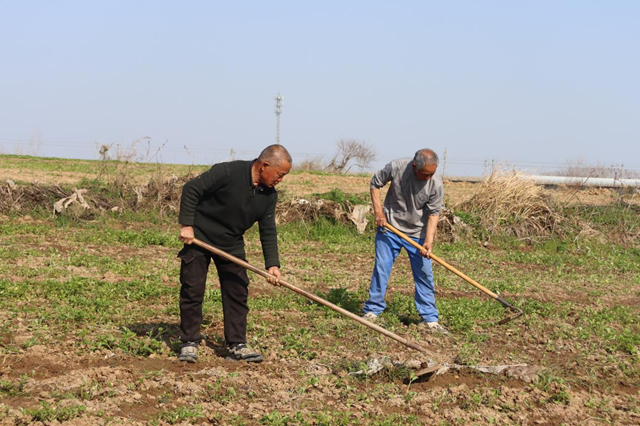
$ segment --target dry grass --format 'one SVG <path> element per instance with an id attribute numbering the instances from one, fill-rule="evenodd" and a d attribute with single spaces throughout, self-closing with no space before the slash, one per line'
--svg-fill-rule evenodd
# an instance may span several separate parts
<path id="1" fill-rule="evenodd" d="M 325 200 L 290 199 L 292 200 L 278 203 L 276 214 L 276 219 L 278 223 L 285 223 L 295 221 L 299 221 L 312 222 L 324 217 L 332 219 L 338 222 L 346 223 L 346 214 L 339 203 Z"/>
<path id="2" fill-rule="evenodd" d="M 0 184 L 0 212 L 5 213 L 22 211 L 37 208 L 49 210 L 54 214 L 54 203 L 65 200 L 63 209 L 59 209 L 56 213 L 81 218 L 90 218 L 105 211 L 119 212 L 125 210 L 135 211 L 154 210 L 163 215 L 177 212 L 183 185 L 187 180 L 192 179 L 192 175 L 180 177 L 174 176 L 166 177 L 161 173 L 157 173 L 144 184 L 139 184 L 125 181 L 118 177 L 113 180 L 104 180 L 100 183 L 81 189 L 63 187 L 59 185 L 45 185 L 37 184 L 19 185 L 9 181 Z M 83 208 L 78 207 L 73 195 L 82 192 Z"/>
<path id="3" fill-rule="evenodd" d="M 515 172 L 493 172 L 484 182 L 474 186 L 472 195 L 464 201 L 441 213 L 438 234 L 439 241 L 452 241 L 490 238 L 494 235 L 507 234 L 529 241 L 537 241 L 558 236 L 575 235 L 577 240 L 603 240 L 611 237 L 624 244 L 639 244 L 640 232 L 632 219 L 638 208 L 634 203 L 610 204 L 595 207 L 589 206 L 560 205 L 553 194 Z M 121 164 L 113 171 L 101 174 L 94 179 L 71 185 L 44 184 L 35 182 L 31 184 L 17 184 L 9 180 L 0 183 L 0 213 L 7 215 L 35 209 L 78 219 L 92 219 L 107 212 L 120 213 L 126 212 L 153 211 L 162 216 L 176 216 L 184 183 L 196 175 L 192 170 L 181 172 L 179 177 L 160 165 L 142 181 L 133 177 L 135 164 Z M 336 223 L 359 225 L 359 233 L 371 227 L 371 210 L 355 211 L 355 207 L 369 207 L 368 203 L 349 202 L 350 195 L 342 193 L 344 200 L 319 199 L 327 197 L 310 195 L 304 200 L 291 198 L 285 189 L 281 194 L 276 214 L 278 223 L 301 221 L 311 223 L 323 218 Z M 64 211 L 53 212 L 56 201 L 64 206 Z"/>
<path id="4" fill-rule="evenodd" d="M 123 206 L 124 208 L 128 207 L 135 210 L 144 209 L 153 209 L 158 211 L 163 215 L 169 212 L 177 213 L 179 208 L 179 204 L 183 186 L 188 180 L 192 179 L 195 175 L 189 175 L 180 177 L 173 175 L 169 177 L 165 176 L 160 170 L 144 185 L 137 185 L 128 189 L 136 196 L 129 198 L 128 206 Z"/>
<path id="5" fill-rule="evenodd" d="M 159 171 L 152 176 L 146 184 L 128 183 L 119 177 L 112 180 L 104 180 L 98 185 L 80 189 L 51 185 L 30 184 L 24 185 L 15 184 L 11 181 L 0 183 L 0 213 L 6 214 L 34 209 L 44 209 L 54 214 L 71 216 L 77 219 L 88 219 L 108 211 L 116 212 L 131 211 L 157 211 L 160 216 L 177 215 L 183 186 L 193 175 L 179 177 L 174 175 L 167 177 Z M 305 199 L 285 199 L 278 203 L 276 217 L 277 223 L 286 223 L 294 221 L 313 222 L 323 218 L 342 223 L 351 223 L 350 215 L 354 207 L 347 203 L 346 207 L 337 202 L 315 198 Z M 54 209 L 56 202 L 60 207 Z"/>
<path id="6" fill-rule="evenodd" d="M 557 233 L 561 217 L 556 211 L 541 187 L 512 173 L 493 173 L 480 185 L 474 195 L 456 207 L 455 210 L 468 213 L 480 220 L 480 227 L 492 233 L 508 233 L 520 238 L 542 237 Z M 83 190 L 83 197 L 90 208 L 82 209 L 75 205 L 67 211 L 58 213 L 77 217 L 88 218 L 106 211 L 137 211 L 154 210 L 163 215 L 177 213 L 183 184 L 194 176 L 165 176 L 161 169 L 149 178 L 146 184 L 140 184 L 122 178 L 120 174 L 102 176 L 100 184 Z M 4 183 L 0 185 L 0 212 L 5 213 L 33 208 L 44 208 L 53 212 L 54 203 L 73 195 L 76 190 L 55 185 L 19 185 Z M 353 212 L 353 206 L 312 197 L 307 200 L 295 199 L 283 199 L 278 205 L 276 215 L 278 223 L 297 221 L 310 222 L 323 218 L 342 223 L 356 222 L 350 216 Z M 445 210 L 441 218 L 439 235 L 446 240 L 464 239 L 471 231 L 451 210 Z"/>
<path id="7" fill-rule="evenodd" d="M 551 199 L 544 192 L 542 186 L 538 185 L 527 179 L 522 179 L 522 174 L 511 172 L 494 171 L 482 182 L 474 195 L 457 206 L 458 210 L 469 213 L 479 218 L 480 224 L 486 230 L 496 233 L 505 232 L 520 238 L 527 238 L 545 236 L 560 232 L 559 224 L 563 220 Z"/>
<path id="8" fill-rule="evenodd" d="M 468 239 L 473 237 L 473 228 L 463 221 L 460 217 L 455 214 L 454 210 L 445 207 L 440 213 L 438 225 L 437 236 L 438 241 L 443 242 L 454 242 Z"/>
<path id="9" fill-rule="evenodd" d="M 4 213 L 13 212 L 18 212 L 36 207 L 50 204 L 51 209 L 53 209 L 53 202 L 63 198 L 68 197 L 73 193 L 57 185 L 41 185 L 37 184 L 29 185 L 17 185 L 12 181 L 8 180 L 0 184 L 0 212 Z"/>

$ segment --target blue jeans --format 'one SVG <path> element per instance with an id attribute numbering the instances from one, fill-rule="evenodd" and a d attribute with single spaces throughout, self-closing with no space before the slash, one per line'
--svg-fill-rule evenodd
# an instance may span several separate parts
<path id="1" fill-rule="evenodd" d="M 382 313 L 386 306 L 384 299 L 388 282 L 393 265 L 402 248 L 406 250 L 409 256 L 415 285 L 415 304 L 422 321 L 433 322 L 438 321 L 438 314 L 435 301 L 435 290 L 434 286 L 431 259 L 424 258 L 416 248 L 390 231 L 383 231 L 379 228 L 376 235 L 375 244 L 375 264 L 370 287 L 369 298 L 364 305 L 364 312 L 378 315 Z M 424 244 L 424 239 L 414 239 L 420 245 Z"/>

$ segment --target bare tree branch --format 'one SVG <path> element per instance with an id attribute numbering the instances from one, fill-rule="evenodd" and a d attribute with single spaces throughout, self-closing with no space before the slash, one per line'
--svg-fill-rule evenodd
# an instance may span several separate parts
<path id="1" fill-rule="evenodd" d="M 332 159 L 326 168 L 326 171 L 334 173 L 348 173 L 354 165 L 362 169 L 366 169 L 376 158 L 376 150 L 367 142 L 354 139 L 343 139 L 337 142 L 337 150 Z"/>

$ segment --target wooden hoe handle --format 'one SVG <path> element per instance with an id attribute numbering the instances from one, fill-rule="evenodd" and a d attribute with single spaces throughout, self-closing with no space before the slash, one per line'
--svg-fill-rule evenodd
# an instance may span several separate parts
<path id="1" fill-rule="evenodd" d="M 455 274 L 493 298 L 500 302 L 504 306 L 519 312 L 520 310 L 504 300 L 498 295 L 471 278 L 434 254 L 432 253 L 429 257 L 439 264 Z M 422 251 L 425 248 L 391 225 L 387 223 L 386 228 L 405 240 L 418 249 Z"/>
<path id="2" fill-rule="evenodd" d="M 440 357 L 415 343 L 366 320 L 338 306 L 315 295 L 293 285 L 281 279 L 277 279 L 278 284 L 287 288 L 307 298 L 327 307 L 348 317 L 376 331 L 401 343 L 406 346 L 419 351 L 431 357 L 436 361 Z M 245 261 L 223 251 L 194 237 L 193 244 L 206 249 L 253 272 L 266 278 L 276 280 L 275 276 L 252 265 Z"/>

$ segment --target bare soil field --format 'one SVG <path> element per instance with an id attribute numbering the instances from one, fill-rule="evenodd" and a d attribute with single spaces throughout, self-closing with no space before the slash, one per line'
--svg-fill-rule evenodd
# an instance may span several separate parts
<path id="1" fill-rule="evenodd" d="M 633 238 L 608 240 L 621 220 L 630 234 L 639 231 L 633 194 L 621 208 L 619 191 L 565 188 L 551 190 L 562 203 L 575 204 L 600 237 L 590 240 L 585 233 L 533 239 L 471 234 L 464 239 L 437 243 L 436 253 L 526 312 L 522 318 L 502 326 L 496 324 L 506 314 L 500 305 L 441 267 L 434 266 L 441 322 L 453 332 L 448 336 L 433 334 L 421 328 L 413 302 L 413 282 L 407 255 L 399 256 L 387 292 L 388 308 L 381 317 L 383 327 L 425 346 L 444 362 L 470 366 L 527 365 L 491 375 L 467 367 L 430 378 L 415 378 L 416 367 L 427 357 L 285 289 L 271 286 L 253 273 L 250 290 L 249 343 L 263 351 L 265 362 L 252 364 L 230 361 L 224 348 L 220 291 L 214 269 L 210 273 L 203 328 L 205 336 L 196 365 L 177 362 L 179 242 L 175 215 L 146 211 L 110 211 L 81 218 L 66 214 L 53 215 L 51 205 L 41 209 L 0 211 L 0 425 L 46 424 L 109 425 L 219 424 L 224 425 L 347 425 L 499 424 L 544 425 L 640 424 L 640 248 Z M 373 229 L 359 235 L 351 225 L 324 220 L 284 223 L 278 228 L 284 279 L 359 315 L 366 297 L 373 264 Z M 5 156 L 0 163 L 0 177 L 26 185 L 36 179 L 42 183 L 76 185 L 96 177 L 93 163 L 69 165 L 53 170 L 20 167 L 15 159 Z M 369 177 L 293 173 L 281 184 L 282 193 L 301 198 L 338 189 L 348 194 L 367 195 Z M 477 184 L 447 182 L 448 205 L 454 206 L 474 195 Z M 263 264 L 258 233 L 254 228 L 246 234 L 248 261 L 259 267 Z M 376 374 L 358 374 L 373 359 L 386 361 Z"/>

